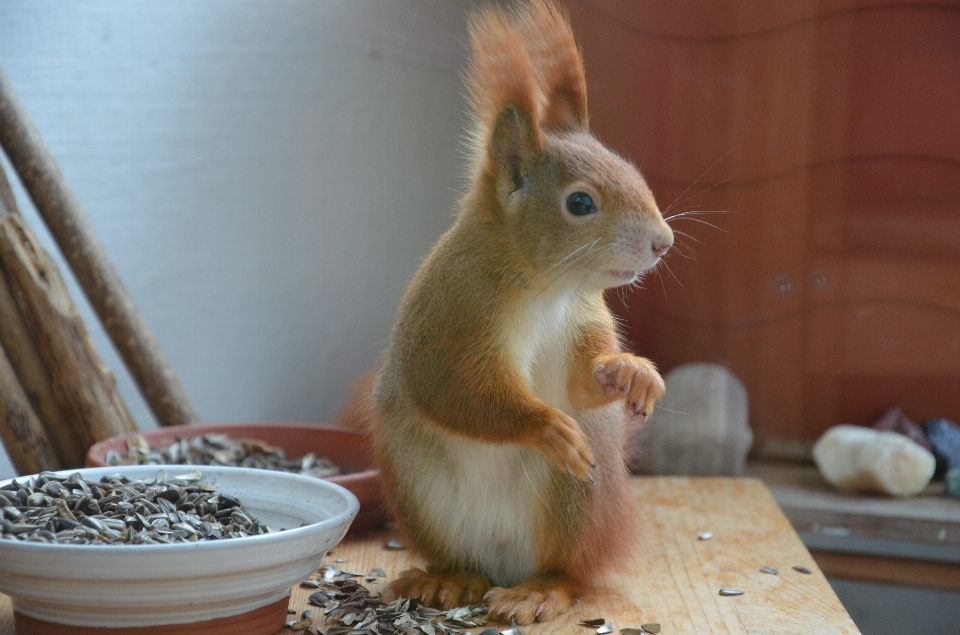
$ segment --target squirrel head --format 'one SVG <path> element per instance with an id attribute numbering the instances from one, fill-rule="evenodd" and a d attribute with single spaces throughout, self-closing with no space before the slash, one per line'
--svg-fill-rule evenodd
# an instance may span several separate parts
<path id="1" fill-rule="evenodd" d="M 652 193 L 636 167 L 603 145 L 589 132 L 583 61 L 566 16 L 553 0 L 533 0 L 522 10 L 510 12 L 489 8 L 474 15 L 469 30 L 473 56 L 465 79 L 474 120 L 469 151 L 471 161 L 471 186 L 463 202 L 463 212 L 479 215 L 480 222 L 492 229 L 508 253 L 500 254 L 512 264 L 519 264 L 528 278 L 548 285 L 557 284 L 600 289 L 629 283 L 657 264 L 673 243 L 673 233 L 660 214 Z"/>

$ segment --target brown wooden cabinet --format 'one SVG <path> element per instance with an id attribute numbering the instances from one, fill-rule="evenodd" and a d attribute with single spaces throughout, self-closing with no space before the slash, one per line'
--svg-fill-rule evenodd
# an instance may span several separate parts
<path id="1" fill-rule="evenodd" d="M 725 363 L 747 386 L 758 454 L 770 456 L 803 456 L 822 431 L 839 422 L 868 424 L 890 405 L 900 405 L 914 420 L 939 415 L 960 421 L 960 2 L 741 0 L 569 0 L 568 5 L 584 51 L 593 129 L 600 138 L 640 165 L 664 211 L 718 210 L 730 212 L 677 219 L 671 224 L 683 233 L 665 271 L 649 276 L 641 289 L 609 296 L 633 347 L 666 370 L 693 360 Z"/>

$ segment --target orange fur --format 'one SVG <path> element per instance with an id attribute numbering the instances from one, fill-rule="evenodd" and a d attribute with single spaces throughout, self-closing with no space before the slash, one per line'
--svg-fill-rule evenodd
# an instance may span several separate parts
<path id="1" fill-rule="evenodd" d="M 401 529 L 429 563 L 428 572 L 411 571 L 389 585 L 386 596 L 412 594 L 444 609 L 486 591 L 493 618 L 523 623 L 557 616 L 602 567 L 611 565 L 628 549 L 635 523 L 625 467 L 620 457 L 628 418 L 650 410 L 664 387 L 652 363 L 622 351 L 602 290 L 624 283 L 656 263 L 673 238 L 639 172 L 589 135 L 582 59 L 564 14 L 553 0 L 533 0 L 525 11 L 483 10 L 469 23 L 473 56 L 466 80 L 473 111 L 470 182 L 453 227 L 438 241 L 404 294 L 367 412 L 385 494 Z M 594 202 L 594 208 L 570 208 L 573 197 Z"/>

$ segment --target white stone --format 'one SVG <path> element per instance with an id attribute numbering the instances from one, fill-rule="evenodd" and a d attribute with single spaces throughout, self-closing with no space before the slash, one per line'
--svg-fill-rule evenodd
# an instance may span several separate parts
<path id="1" fill-rule="evenodd" d="M 935 458 L 931 453 L 904 435 L 890 431 L 879 431 L 854 425 L 842 424 L 831 428 L 824 433 L 813 447 L 813 458 L 824 478 L 837 488 L 846 491 L 880 493 L 900 497 L 908 497 L 922 491 L 932 478 L 935 468 Z"/>
<path id="2" fill-rule="evenodd" d="M 748 423 L 748 400 L 744 385 L 726 368 L 718 364 L 694 363 L 677 367 L 665 377 L 666 393 L 655 409 L 652 418 L 641 432 L 633 452 L 634 466 L 640 472 L 654 474 L 700 475 L 738 475 L 743 472 L 745 461 L 753 440 L 753 435 Z"/>

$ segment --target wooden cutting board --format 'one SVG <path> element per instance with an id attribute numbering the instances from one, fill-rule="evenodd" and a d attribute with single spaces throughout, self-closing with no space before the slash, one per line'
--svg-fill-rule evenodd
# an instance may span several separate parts
<path id="1" fill-rule="evenodd" d="M 659 622 L 662 635 L 787 634 L 806 635 L 812 632 L 827 632 L 840 635 L 860 633 L 766 487 L 757 479 L 661 477 L 644 477 L 631 482 L 643 523 L 636 553 L 618 570 L 609 573 L 564 615 L 552 621 L 521 628 L 525 635 L 594 635 L 594 629 L 576 625 L 581 618 L 604 617 L 619 629 Z M 336 547 L 325 560 L 345 570 L 366 573 L 379 566 L 388 574 L 374 582 L 359 580 L 374 592 L 406 568 L 424 564 L 410 550 L 387 550 L 384 545 L 392 536 L 389 532 L 378 532 L 347 540 Z M 0 595 L 0 635 L 14 635 L 12 613 L 9 598 Z M 308 589 L 294 588 L 289 607 L 298 614 L 307 607 Z M 744 595 L 725 597 L 717 593 L 728 586 L 744 590 Z M 778 576 L 760 572 L 764 565 L 779 570 Z M 794 571 L 793 565 L 808 567 L 812 573 Z M 697 538 L 703 532 L 713 533 L 708 541 Z M 287 628 L 278 633 L 293 634 Z"/>

